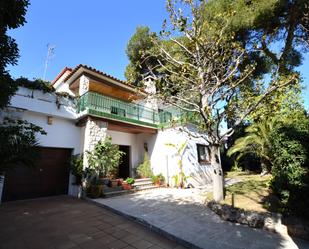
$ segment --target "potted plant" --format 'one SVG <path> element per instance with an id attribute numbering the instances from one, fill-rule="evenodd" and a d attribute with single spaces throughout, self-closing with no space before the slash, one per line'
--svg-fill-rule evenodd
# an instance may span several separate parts
<path id="1" fill-rule="evenodd" d="M 76 185 L 81 185 L 82 181 L 83 171 L 83 154 L 78 154 L 76 155 L 72 155 L 70 162 L 70 169 L 71 173 L 75 178 L 75 182 L 71 184 Z"/>
<path id="2" fill-rule="evenodd" d="M 126 181 L 125 180 L 122 184 L 122 186 L 124 190 L 128 190 L 132 189 L 132 186 L 135 182 L 134 178 L 127 178 Z"/>
<path id="3" fill-rule="evenodd" d="M 165 182 L 165 178 L 161 173 L 157 175 L 153 175 L 151 178 L 151 179 L 154 185 L 155 184 L 156 186 L 160 186 Z"/>
<path id="4" fill-rule="evenodd" d="M 87 189 L 87 195 L 91 198 L 98 198 L 102 196 L 103 192 L 103 186 L 98 179 L 94 178 L 89 185 Z"/>
<path id="5" fill-rule="evenodd" d="M 165 178 L 162 173 L 158 174 L 157 176 L 159 180 L 159 184 L 162 185 L 165 183 Z"/>
<path id="6" fill-rule="evenodd" d="M 125 181 L 123 181 L 122 186 L 123 190 L 130 190 L 132 188 L 130 184 L 129 184 Z"/>
<path id="7" fill-rule="evenodd" d="M 118 186 L 122 186 L 122 184 L 124 181 L 124 179 L 122 178 L 117 179 L 118 181 Z"/>
<path id="8" fill-rule="evenodd" d="M 124 152 L 119 151 L 119 145 L 112 144 L 111 137 L 107 137 L 103 140 L 99 141 L 91 152 L 87 151 L 88 167 L 90 171 L 94 172 L 95 175 L 100 177 L 104 184 L 110 182 L 111 186 L 118 186 L 118 180 L 109 180 L 109 178 L 113 179 L 118 171 L 118 167 L 121 161 L 121 158 Z"/>
<path id="9" fill-rule="evenodd" d="M 159 179 L 157 175 L 153 175 L 151 178 L 152 183 L 157 186 L 161 185 L 160 184 Z"/>
<path id="10" fill-rule="evenodd" d="M 144 154 L 144 159 L 143 163 L 139 165 L 136 169 L 137 175 L 141 178 L 148 178 L 153 176 L 153 171 L 152 173 L 151 165 L 148 154 L 146 151 Z"/>

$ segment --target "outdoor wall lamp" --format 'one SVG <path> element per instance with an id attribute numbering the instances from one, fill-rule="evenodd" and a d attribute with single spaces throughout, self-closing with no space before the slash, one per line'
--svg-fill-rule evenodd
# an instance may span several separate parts
<path id="1" fill-rule="evenodd" d="M 47 116 L 47 123 L 48 125 L 52 125 L 53 121 L 53 117 L 51 116 Z"/>

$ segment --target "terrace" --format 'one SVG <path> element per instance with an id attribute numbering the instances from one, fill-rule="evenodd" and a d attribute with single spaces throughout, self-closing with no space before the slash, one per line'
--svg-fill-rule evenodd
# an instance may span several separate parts
<path id="1" fill-rule="evenodd" d="M 86 111 L 88 114 L 114 120 L 125 122 L 148 127 L 157 128 L 166 124 L 172 120 L 176 120 L 184 114 L 179 111 L 169 109 L 157 111 L 135 103 L 122 101 L 111 97 L 105 96 L 101 94 L 93 92 L 87 92 L 79 98 L 77 106 L 78 113 Z"/>

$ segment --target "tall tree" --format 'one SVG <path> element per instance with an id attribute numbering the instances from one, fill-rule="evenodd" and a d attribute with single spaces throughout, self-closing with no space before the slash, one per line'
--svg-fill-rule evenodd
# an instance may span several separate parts
<path id="1" fill-rule="evenodd" d="M 149 58 L 150 52 L 154 47 L 154 44 L 152 40 L 153 33 L 151 33 L 149 27 L 139 26 L 141 27 L 137 27 L 136 31 L 127 44 L 126 53 L 130 62 L 126 67 L 125 76 L 129 82 L 135 85 L 140 85 L 142 81 L 142 76 L 147 68 L 155 63 L 155 61 Z"/>
<path id="2" fill-rule="evenodd" d="M 205 18 L 209 20 L 220 21 L 220 17 L 217 17 L 218 14 L 224 15 L 231 14 L 228 31 L 235 33 L 234 39 L 243 43 L 248 53 L 250 61 L 259 62 L 260 65 L 256 68 L 257 73 L 268 73 L 275 70 L 282 74 L 288 73 L 297 66 L 299 66 L 302 60 L 302 51 L 308 49 L 306 42 L 309 38 L 308 25 L 308 0 L 251 0 L 247 1 L 241 0 L 211 0 L 205 3 L 203 13 Z"/>
<path id="3" fill-rule="evenodd" d="M 19 55 L 19 51 L 15 39 L 7 35 L 8 29 L 15 29 L 25 24 L 26 21 L 25 18 L 26 11 L 29 4 L 29 0 L 2 0 L 0 3 L 0 110 L 7 105 L 11 97 L 17 89 L 17 85 L 11 77 L 9 73 L 6 69 L 8 65 L 16 65 Z"/>
<path id="4" fill-rule="evenodd" d="M 19 55 L 19 51 L 15 40 L 7 34 L 8 30 L 17 28 L 25 24 L 25 16 L 27 8 L 29 4 L 29 0 L 1 0 L 0 3 L 0 111 L 8 105 L 11 97 L 16 91 L 20 83 L 25 85 L 25 79 L 16 81 L 12 79 L 7 69 L 7 65 L 16 65 Z M 0 165 L 0 176 L 13 167 L 21 163 L 30 166 L 34 165 L 37 153 L 36 147 L 37 143 L 35 136 L 37 133 L 46 134 L 42 128 L 23 120 L 13 120 L 5 118 L 0 120 L 0 156 L 1 160 Z M 2 177 L 0 177 L 1 182 Z"/>
<path id="5" fill-rule="evenodd" d="M 193 136 L 203 138 L 209 143 L 211 163 L 214 168 L 214 200 L 223 200 L 222 173 L 219 147 L 228 137 L 232 135 L 236 127 L 240 124 L 268 97 L 280 89 L 291 84 L 296 84 L 299 80 L 298 73 L 281 74 L 280 70 L 273 72 L 266 83 L 254 75 L 257 65 L 256 63 L 249 64 L 250 55 L 243 43 L 234 39 L 236 34 L 230 30 L 230 26 L 233 13 L 227 14 L 219 13 L 211 18 L 206 18 L 204 13 L 207 1 L 179 1 L 168 0 L 167 7 L 170 18 L 169 22 L 164 22 L 164 29 L 153 41 L 156 47 L 156 54 L 151 54 L 151 58 L 156 58 L 156 66 L 147 68 L 147 73 L 152 75 L 158 87 L 157 97 L 162 101 L 175 107 L 191 115 L 183 115 L 187 121 L 195 124 L 201 135 L 192 132 L 185 127 L 179 129 Z M 224 130 L 223 124 L 233 116 L 234 121 Z M 167 40 L 171 43 L 161 42 Z"/>
<path id="6" fill-rule="evenodd" d="M 305 13 L 302 19 L 302 25 L 303 29 L 307 32 L 307 34 L 309 34 L 309 3 L 306 3 L 305 8 Z M 307 36 L 304 40 L 304 41 L 307 45 L 308 49 L 309 47 L 309 35 L 308 35 Z"/>

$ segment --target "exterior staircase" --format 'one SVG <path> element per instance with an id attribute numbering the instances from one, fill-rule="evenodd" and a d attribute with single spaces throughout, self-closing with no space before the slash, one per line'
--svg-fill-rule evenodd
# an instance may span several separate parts
<path id="1" fill-rule="evenodd" d="M 158 188 L 160 187 L 154 185 L 151 180 L 151 178 L 143 178 L 141 179 L 135 179 L 135 183 L 133 184 L 133 188 L 130 190 L 124 190 L 120 187 L 118 187 L 112 190 L 107 191 L 109 192 L 104 192 L 103 196 L 105 197 L 103 198 L 108 198 L 117 196 L 125 194 L 134 193 L 138 191 L 148 190 Z"/>
<path id="2" fill-rule="evenodd" d="M 140 179 L 135 179 L 135 183 L 133 185 L 134 189 L 138 191 L 142 190 L 146 190 L 156 188 L 158 187 L 156 186 L 152 183 L 151 178 L 142 178 Z"/>

